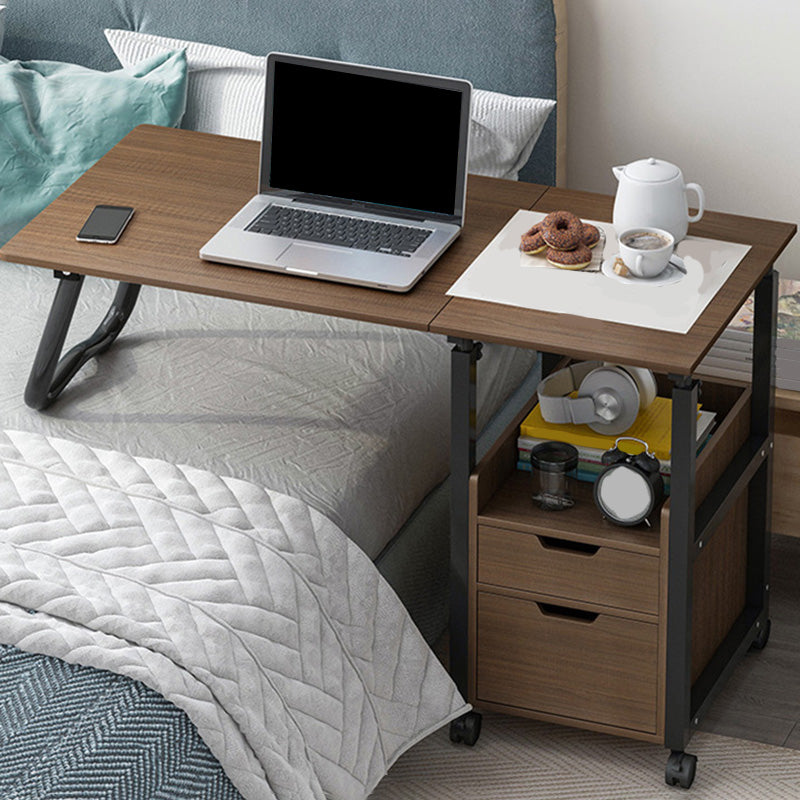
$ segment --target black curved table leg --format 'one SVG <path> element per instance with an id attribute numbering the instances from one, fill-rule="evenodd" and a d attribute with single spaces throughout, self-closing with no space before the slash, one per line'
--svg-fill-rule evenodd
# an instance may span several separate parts
<path id="1" fill-rule="evenodd" d="M 84 275 L 56 271 L 54 276 L 60 280 L 45 326 L 24 394 L 25 404 L 39 411 L 50 405 L 67 385 L 81 367 L 90 359 L 108 349 L 122 330 L 132 312 L 141 289 L 140 285 L 121 282 L 106 316 L 92 335 L 72 348 L 61 358 L 61 353 L 83 283 Z"/>

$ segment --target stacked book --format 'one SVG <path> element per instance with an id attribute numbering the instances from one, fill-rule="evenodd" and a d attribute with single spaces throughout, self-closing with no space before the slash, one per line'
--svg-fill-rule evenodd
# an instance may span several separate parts
<path id="1" fill-rule="evenodd" d="M 520 426 L 520 434 L 518 438 L 518 469 L 531 471 L 531 451 L 534 446 L 545 441 L 560 441 L 574 445 L 578 451 L 579 460 L 576 478 L 593 483 L 603 468 L 601 461 L 602 454 L 614 446 L 617 436 L 598 433 L 587 425 L 549 423 L 544 420 L 537 404 Z M 639 413 L 633 425 L 620 436 L 632 437 L 646 442 L 649 450 L 659 459 L 666 494 L 669 490 L 671 471 L 671 434 L 672 402 L 670 398 L 656 397 L 651 405 Z M 698 405 L 697 432 L 698 453 L 709 437 L 716 417 L 715 413 L 703 410 Z M 619 446 L 624 452 L 637 453 L 643 448 L 635 442 L 622 441 Z"/>

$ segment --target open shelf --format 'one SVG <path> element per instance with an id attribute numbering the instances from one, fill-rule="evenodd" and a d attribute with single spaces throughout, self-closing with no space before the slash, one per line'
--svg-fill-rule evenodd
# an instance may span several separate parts
<path id="1" fill-rule="evenodd" d="M 660 515 L 654 513 L 650 528 L 645 524 L 628 528 L 614 525 L 602 517 L 593 501 L 593 484 L 581 481 L 573 481 L 571 486 L 575 504 L 572 508 L 560 511 L 544 511 L 532 499 L 532 480 L 531 473 L 513 469 L 478 515 L 478 524 L 486 524 L 524 532 L 551 533 L 567 539 L 593 544 L 605 545 L 647 554 L 658 555 L 660 535 Z"/>

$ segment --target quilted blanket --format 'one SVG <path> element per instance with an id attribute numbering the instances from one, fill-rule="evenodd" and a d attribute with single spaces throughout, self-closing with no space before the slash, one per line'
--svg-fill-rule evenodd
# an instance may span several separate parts
<path id="1" fill-rule="evenodd" d="M 246 482 L 156 460 L 141 459 L 30 433 L 0 432 L 0 642 L 74 663 L 113 671 L 139 680 L 184 710 L 245 800 L 364 799 L 403 750 L 469 708 L 393 593 L 366 556 L 332 522 L 302 502 Z"/>

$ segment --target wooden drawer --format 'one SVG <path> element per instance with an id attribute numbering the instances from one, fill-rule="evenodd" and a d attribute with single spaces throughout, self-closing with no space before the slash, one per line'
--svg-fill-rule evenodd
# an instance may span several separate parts
<path id="1" fill-rule="evenodd" d="M 488 592 L 479 591 L 477 595 L 477 655 L 476 700 L 489 702 L 651 733 L 656 731 L 657 679 L 657 625 L 604 613 L 592 614 Z"/>
<path id="2" fill-rule="evenodd" d="M 478 579 L 480 583 L 501 586 L 653 614 L 658 614 L 659 561 L 657 557 L 596 545 L 591 545 L 555 536 L 507 530 L 486 525 L 478 525 Z"/>

